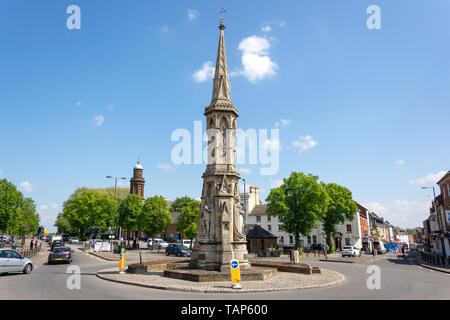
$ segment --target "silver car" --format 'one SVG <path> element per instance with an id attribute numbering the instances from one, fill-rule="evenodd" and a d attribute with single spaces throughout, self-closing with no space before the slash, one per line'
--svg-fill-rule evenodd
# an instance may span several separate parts
<path id="1" fill-rule="evenodd" d="M 32 272 L 34 266 L 33 261 L 24 257 L 18 252 L 16 250 L 8 249 L 0 249 L 0 274 L 9 273 L 21 273 L 28 274 Z"/>

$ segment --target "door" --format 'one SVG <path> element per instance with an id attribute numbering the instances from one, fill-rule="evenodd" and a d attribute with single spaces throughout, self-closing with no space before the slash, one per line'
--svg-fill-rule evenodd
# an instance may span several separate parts
<path id="1" fill-rule="evenodd" d="M 10 250 L 0 250 L 0 273 L 7 272 L 9 271 L 9 260 L 7 252 L 8 251 Z"/>
<path id="2" fill-rule="evenodd" d="M 22 256 L 17 252 L 9 249 L 11 258 L 9 263 L 11 267 L 11 272 L 22 272 L 23 270 L 23 263 Z"/>

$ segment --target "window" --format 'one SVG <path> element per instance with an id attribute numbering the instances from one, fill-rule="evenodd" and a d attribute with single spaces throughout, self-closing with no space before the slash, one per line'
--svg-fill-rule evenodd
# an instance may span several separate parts
<path id="1" fill-rule="evenodd" d="M 280 243 L 284 243 L 284 236 L 280 236 Z"/>
<path id="2" fill-rule="evenodd" d="M 346 225 L 347 229 L 347 233 L 351 233 L 352 232 L 352 228 L 351 224 L 348 224 Z"/>
<path id="3" fill-rule="evenodd" d="M 350 243 L 350 238 L 345 238 L 345 245 L 348 246 L 352 243 Z"/>
<path id="4" fill-rule="evenodd" d="M 292 245 L 293 241 L 293 236 L 289 236 L 289 241 Z"/>
<path id="5" fill-rule="evenodd" d="M 271 216 L 268 216 L 267 218 L 269 223 L 270 221 L 271 223 Z"/>
<path id="6" fill-rule="evenodd" d="M 313 244 L 317 244 L 317 236 L 313 235 Z"/>
<path id="7" fill-rule="evenodd" d="M 256 216 L 256 222 L 261 222 L 261 216 Z"/>
<path id="8" fill-rule="evenodd" d="M 307 237 L 308 245 L 312 244 L 311 243 L 311 236 L 309 236 Z"/>
<path id="9" fill-rule="evenodd" d="M 271 225 L 268 225 L 268 231 L 271 231 L 272 230 Z"/>
<path id="10" fill-rule="evenodd" d="M 278 231 L 283 231 L 282 226 L 283 225 L 278 225 Z"/>

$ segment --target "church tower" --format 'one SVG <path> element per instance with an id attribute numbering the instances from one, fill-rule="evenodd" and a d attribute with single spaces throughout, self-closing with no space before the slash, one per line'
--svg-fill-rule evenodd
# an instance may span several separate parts
<path id="1" fill-rule="evenodd" d="M 130 181 L 130 194 L 135 194 L 139 195 L 144 201 L 144 190 L 145 180 L 143 177 L 143 168 L 141 164 L 139 158 L 138 161 L 134 168 L 133 172 L 133 176 Z"/>
<path id="2" fill-rule="evenodd" d="M 235 160 L 236 156 L 235 151 L 236 122 L 238 111 L 231 100 L 224 36 L 225 27 L 222 19 L 219 27 L 220 32 L 211 102 L 205 109 L 206 125 L 208 140 L 208 161 L 206 169 L 203 175 L 203 187 L 198 225 L 198 234 L 191 257 L 192 263 L 196 268 L 221 271 L 228 269 L 230 260 L 235 259 L 239 260 L 241 268 L 249 267 L 247 247 L 244 225 L 244 211 L 240 202 L 238 183 L 240 176 L 236 169 Z"/>

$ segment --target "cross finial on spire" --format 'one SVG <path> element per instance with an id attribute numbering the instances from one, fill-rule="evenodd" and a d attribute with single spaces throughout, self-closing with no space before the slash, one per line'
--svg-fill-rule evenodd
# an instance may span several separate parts
<path id="1" fill-rule="evenodd" d="M 224 27 L 223 20 L 223 14 L 227 11 L 223 8 L 222 8 L 219 13 L 220 13 L 221 17 L 220 20 L 220 27 Z"/>

